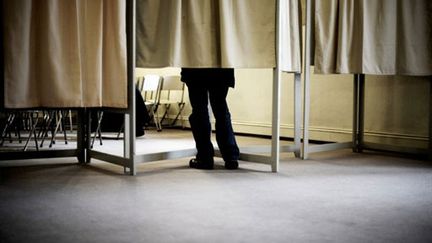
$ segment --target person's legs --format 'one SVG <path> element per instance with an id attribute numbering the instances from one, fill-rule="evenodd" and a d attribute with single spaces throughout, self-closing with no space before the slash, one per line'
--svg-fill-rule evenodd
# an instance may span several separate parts
<path id="1" fill-rule="evenodd" d="M 226 163 L 227 168 L 231 166 L 227 163 L 234 162 L 238 165 L 236 161 L 239 159 L 239 149 L 235 138 L 234 133 L 231 122 L 231 118 L 228 106 L 226 101 L 226 97 L 228 92 L 229 87 L 213 87 L 209 89 L 210 101 L 212 108 L 216 121 L 216 139 L 223 158 Z M 238 166 L 234 166 L 235 168 Z"/>
<path id="2" fill-rule="evenodd" d="M 213 160 L 214 152 L 213 145 L 211 142 L 211 126 L 209 118 L 208 107 L 208 90 L 204 87 L 193 85 L 187 83 L 188 87 L 189 95 L 190 102 L 192 107 L 192 113 L 189 117 L 189 120 L 196 145 L 197 150 L 197 154 L 196 159 L 202 163 L 211 164 L 211 168 L 213 165 Z M 191 167 L 195 167 L 192 164 Z"/>

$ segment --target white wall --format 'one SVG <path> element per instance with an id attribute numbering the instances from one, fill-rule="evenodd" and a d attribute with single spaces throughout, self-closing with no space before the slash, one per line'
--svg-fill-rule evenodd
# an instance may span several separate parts
<path id="1" fill-rule="evenodd" d="M 366 75 L 365 140 L 376 142 L 418 147 L 427 147 L 429 112 L 429 87 L 432 77 L 371 76 Z M 310 139 L 329 141 L 350 141 L 352 125 L 353 91 L 353 80 L 352 75 L 311 75 L 311 96 Z M 228 100 L 235 132 L 271 135 L 271 109 L 272 69 L 236 69 L 236 88 L 229 91 Z M 283 74 L 282 79 L 281 122 L 281 136 L 292 137 L 293 117 L 293 74 Z M 147 73 L 158 73 L 162 75 L 168 75 L 179 74 L 180 68 L 167 68 L 165 69 L 137 69 L 137 75 L 143 75 Z M 190 111 L 190 107 L 186 107 L 183 118 L 187 123 L 187 115 Z"/>

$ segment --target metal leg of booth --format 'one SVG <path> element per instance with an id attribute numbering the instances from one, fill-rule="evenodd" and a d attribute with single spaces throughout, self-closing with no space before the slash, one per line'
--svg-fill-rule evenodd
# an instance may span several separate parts
<path id="1" fill-rule="evenodd" d="M 295 153 L 294 151 L 295 157 L 300 158 L 301 156 L 301 75 L 300 73 L 296 73 L 294 79 L 294 136 Z"/>
<path id="2" fill-rule="evenodd" d="M 310 67 L 311 63 L 310 59 L 311 55 L 311 45 L 312 39 L 311 41 L 312 33 L 312 5 L 311 7 L 312 2 L 311 0 L 307 0 L 306 5 L 306 18 L 305 47 L 304 54 L 305 52 L 304 65 L 304 89 L 303 100 L 304 98 L 303 105 L 303 135 L 302 158 L 304 159 L 308 159 L 309 151 L 309 128 L 308 130 L 309 125 L 310 105 Z"/>
<path id="3" fill-rule="evenodd" d="M 428 136 L 429 134 L 428 147 L 428 160 L 432 160 L 432 82 L 429 82 L 429 131 Z"/>

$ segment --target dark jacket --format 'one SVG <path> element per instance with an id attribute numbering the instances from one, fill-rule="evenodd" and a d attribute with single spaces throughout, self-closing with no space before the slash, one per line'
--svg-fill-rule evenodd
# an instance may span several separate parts
<path id="1" fill-rule="evenodd" d="M 196 85 L 212 86 L 215 85 L 225 85 L 234 88 L 235 81 L 234 72 L 234 68 L 182 68 L 181 75 L 181 80 L 186 83 Z"/>

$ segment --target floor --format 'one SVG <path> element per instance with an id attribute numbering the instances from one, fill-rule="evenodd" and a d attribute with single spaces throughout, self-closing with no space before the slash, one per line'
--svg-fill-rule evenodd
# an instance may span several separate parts
<path id="1" fill-rule="evenodd" d="M 241 161 L 239 170 L 232 171 L 224 170 L 222 160 L 216 160 L 216 170 L 204 171 L 187 168 L 188 158 L 140 164 L 137 176 L 123 175 L 123 168 L 94 159 L 90 165 L 78 165 L 75 158 L 25 160 L 0 162 L 0 242 L 432 242 L 432 162 L 386 154 L 367 152 L 360 154 L 345 150 L 312 154 L 310 159 L 305 161 L 295 158 L 290 153 L 281 155 L 280 173 L 271 173 L 269 166 Z M 164 131 L 160 133 L 150 131 L 136 142 L 139 153 L 194 146 L 189 131 Z M 122 149 L 115 140 L 105 138 L 102 146 L 95 144 L 95 149 L 121 153 Z M 238 136 L 239 144 L 244 145 L 269 144 L 268 140 Z M 57 142 L 56 147 L 65 146 Z"/>

